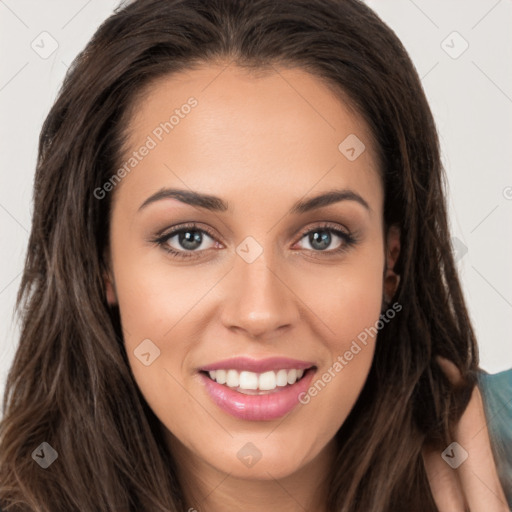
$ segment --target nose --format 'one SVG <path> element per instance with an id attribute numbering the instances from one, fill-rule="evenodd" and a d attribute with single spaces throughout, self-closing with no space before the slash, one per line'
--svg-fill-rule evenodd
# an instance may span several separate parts
<path id="1" fill-rule="evenodd" d="M 290 329 L 299 319 L 298 300 L 289 284 L 283 271 L 283 265 L 276 265 L 274 260 L 270 260 L 265 251 L 255 261 L 248 263 L 237 255 L 234 266 L 229 276 L 226 291 L 226 298 L 222 312 L 222 321 L 225 327 L 233 331 L 241 331 L 249 338 L 268 339 L 281 335 L 286 328 Z"/>

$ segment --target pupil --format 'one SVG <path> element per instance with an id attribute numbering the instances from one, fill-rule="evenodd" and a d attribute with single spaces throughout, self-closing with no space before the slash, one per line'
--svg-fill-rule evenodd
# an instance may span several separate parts
<path id="1" fill-rule="evenodd" d="M 330 245 L 331 237 L 330 233 L 327 231 L 317 231 L 310 235 L 310 243 L 312 247 L 316 248 L 321 250 L 326 248 Z M 322 235 L 318 237 L 318 233 L 322 233 Z M 315 244 L 319 244 L 316 247 Z"/>
<path id="2" fill-rule="evenodd" d="M 201 245 L 202 237 L 201 233 L 197 231 L 189 230 L 179 234 L 179 241 L 182 246 L 186 249 L 191 250 L 195 249 Z M 192 236 L 189 235 L 192 233 Z"/>

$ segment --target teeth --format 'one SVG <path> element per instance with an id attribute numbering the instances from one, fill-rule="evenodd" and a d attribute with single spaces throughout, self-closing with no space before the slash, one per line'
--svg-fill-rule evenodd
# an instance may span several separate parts
<path id="1" fill-rule="evenodd" d="M 246 371 L 241 371 L 239 377 L 239 387 L 243 389 L 248 389 L 253 390 L 258 389 L 259 379 L 257 374 L 252 372 Z"/>
<path id="2" fill-rule="evenodd" d="M 276 387 L 282 387 L 293 384 L 302 377 L 304 373 L 304 369 L 283 369 L 276 371 L 268 371 L 260 374 L 248 371 L 243 371 L 239 372 L 233 369 L 217 369 L 209 372 L 210 378 L 220 384 L 224 384 L 232 388 L 239 388 L 239 390 L 251 390 L 270 391 L 276 389 Z"/>
<path id="3" fill-rule="evenodd" d="M 267 372 L 260 374 L 258 381 L 258 386 L 260 390 L 271 390 L 275 389 L 277 385 L 277 380 L 275 371 L 267 371 Z"/>
<path id="4" fill-rule="evenodd" d="M 276 380 L 277 386 L 286 386 L 288 382 L 287 374 L 287 370 L 282 369 L 277 372 L 276 376 Z"/>
<path id="5" fill-rule="evenodd" d="M 220 384 L 225 384 L 226 382 L 226 371 L 220 369 L 209 373 L 211 378 L 213 379 L 211 380 L 215 380 Z M 214 374 L 212 377 L 212 373 Z"/>
<path id="6" fill-rule="evenodd" d="M 297 372 L 295 369 L 291 369 L 288 373 L 287 378 L 288 384 L 293 384 L 297 379 Z"/>
<path id="7" fill-rule="evenodd" d="M 227 386 L 232 387 L 238 387 L 239 385 L 239 375 L 238 371 L 232 369 L 227 371 L 226 384 Z"/>

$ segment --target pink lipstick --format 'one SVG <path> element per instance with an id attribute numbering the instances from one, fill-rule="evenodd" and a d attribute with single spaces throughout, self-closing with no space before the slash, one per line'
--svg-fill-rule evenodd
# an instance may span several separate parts
<path id="1" fill-rule="evenodd" d="M 225 412 L 237 418 L 252 421 L 261 421 L 277 419 L 291 412 L 299 402 L 298 397 L 307 390 L 316 371 L 315 363 L 282 357 L 276 357 L 257 360 L 244 357 L 236 357 L 204 366 L 198 369 L 201 379 L 210 398 Z"/>

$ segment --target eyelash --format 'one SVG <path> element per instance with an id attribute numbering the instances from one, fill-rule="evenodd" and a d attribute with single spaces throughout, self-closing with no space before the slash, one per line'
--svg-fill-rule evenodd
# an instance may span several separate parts
<path id="1" fill-rule="evenodd" d="M 204 251 L 179 251 L 172 248 L 167 245 L 168 241 L 179 233 L 190 231 L 195 231 L 206 234 L 215 240 L 214 234 L 208 229 L 204 228 L 200 228 L 198 224 L 194 223 L 190 223 L 178 227 L 169 232 L 154 238 L 151 242 L 157 245 L 177 259 L 185 259 L 198 257 L 195 253 L 199 253 Z M 318 231 L 326 231 L 334 234 L 344 241 L 339 248 L 332 250 L 327 250 L 321 251 L 317 250 L 305 249 L 311 252 L 324 254 L 325 252 L 326 257 L 338 255 L 344 252 L 357 243 L 357 241 L 354 235 L 347 233 L 329 223 L 325 223 L 314 228 L 303 231 L 299 237 L 299 241 L 309 234 Z"/>

